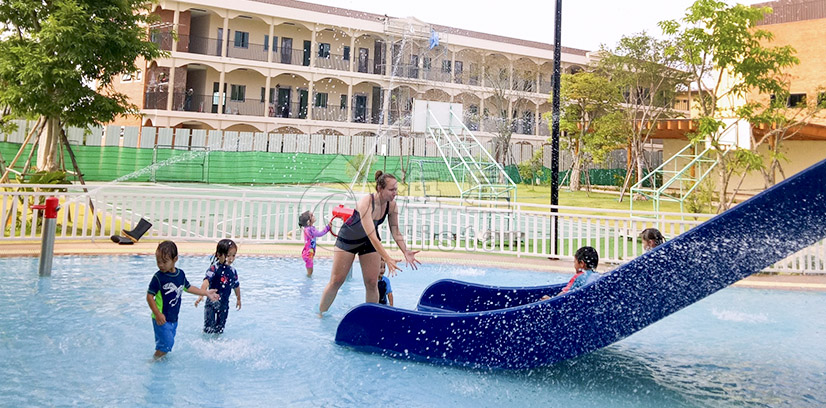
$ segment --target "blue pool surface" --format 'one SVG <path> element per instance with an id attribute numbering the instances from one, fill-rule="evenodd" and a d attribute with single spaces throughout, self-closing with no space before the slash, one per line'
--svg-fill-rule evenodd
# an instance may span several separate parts
<path id="1" fill-rule="evenodd" d="M 37 258 L 0 258 L 4 289 L 0 295 L 0 406 L 330 406 L 490 407 L 508 406 L 647 407 L 826 407 L 826 293 L 727 288 L 605 349 L 552 366 L 526 371 L 490 371 L 431 365 L 358 352 L 334 344 L 337 323 L 349 309 L 363 301 L 364 291 L 357 265 L 355 278 L 344 284 L 329 314 L 321 320 L 312 313 L 328 280 L 331 260 L 318 259 L 313 279 L 306 278 L 301 258 L 244 257 L 242 245 L 235 263 L 241 279 L 243 310 L 231 309 L 225 334 L 215 337 L 202 334 L 203 306 L 194 308 L 195 295 L 184 294 L 175 348 L 163 362 L 152 362 L 154 343 L 149 309 L 145 300 L 147 284 L 156 269 L 154 256 L 120 256 L 56 257 L 51 278 L 37 278 Z M 406 270 L 391 280 L 397 307 L 414 308 L 423 289 L 434 280 L 450 278 L 495 285 L 540 285 L 565 281 L 568 275 L 525 271 L 425 263 L 418 271 Z M 182 256 L 179 264 L 193 284 L 198 285 L 208 264 L 207 257 Z"/>

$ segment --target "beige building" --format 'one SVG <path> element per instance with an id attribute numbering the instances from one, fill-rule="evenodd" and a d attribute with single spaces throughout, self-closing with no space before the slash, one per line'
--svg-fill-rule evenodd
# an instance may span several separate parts
<path id="1" fill-rule="evenodd" d="M 549 98 L 553 68 L 553 49 L 552 45 L 430 24 L 411 18 L 399 18 L 290 0 L 243 0 L 230 2 L 211 0 L 187 2 L 161 0 L 154 12 L 161 18 L 152 28 L 152 40 L 171 53 L 168 57 L 146 63 L 138 60 L 139 75 L 121 77 L 115 84 L 142 109 L 143 118 L 124 118 L 117 124 L 274 133 L 373 135 L 385 128 L 408 129 L 413 99 L 462 103 L 465 124 L 481 137 L 490 136 L 505 122 L 514 132 L 513 141 L 541 145 L 550 133 L 542 114 L 551 110 Z M 564 73 L 583 69 L 588 63 L 587 51 L 563 47 L 561 64 Z"/>
<path id="2" fill-rule="evenodd" d="M 766 44 L 770 46 L 792 46 L 796 51 L 800 64 L 785 71 L 789 76 L 791 96 L 787 102 L 790 112 L 794 112 L 794 106 L 801 102 L 826 101 L 826 70 L 822 69 L 826 61 L 826 42 L 817 39 L 826 37 L 826 0 L 784 0 L 753 5 L 757 7 L 770 6 L 774 11 L 766 17 L 756 28 L 771 32 L 775 38 Z M 781 142 L 780 151 L 788 160 L 782 162 L 783 171 L 788 177 L 826 158 L 826 111 L 821 111 L 791 137 Z M 685 133 L 692 131 L 694 125 L 685 121 L 671 121 L 662 125 L 657 137 L 663 138 L 663 157 L 666 159 L 673 156 L 687 144 Z M 745 178 L 741 191 L 745 193 L 756 193 L 764 190 L 764 178 L 759 172 L 754 172 Z M 757 93 L 753 93 L 740 100 L 727 100 L 722 102 L 727 106 L 757 100 L 766 103 L 771 96 Z M 758 149 L 765 157 L 769 158 L 769 150 L 773 145 L 772 140 L 760 145 Z M 752 132 L 756 138 L 760 138 L 767 130 L 752 126 Z M 777 181 L 783 180 L 783 174 L 777 173 Z"/>

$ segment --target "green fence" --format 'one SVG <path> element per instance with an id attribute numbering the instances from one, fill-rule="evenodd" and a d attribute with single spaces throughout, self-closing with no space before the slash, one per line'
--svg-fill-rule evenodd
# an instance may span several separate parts
<path id="1" fill-rule="evenodd" d="M 166 149 L 145 149 L 124 147 L 75 145 L 71 147 L 86 181 L 111 181 L 119 179 L 126 181 L 167 181 L 215 183 L 220 184 L 280 184 L 349 183 L 353 177 L 354 155 L 295 153 L 278 153 L 255 151 L 240 152 Z M 401 157 L 395 156 L 377 156 L 369 174 L 379 170 L 401 175 L 402 161 L 408 174 L 416 176 L 410 164 L 422 159 L 427 163 L 423 173 L 428 181 L 451 182 L 450 173 L 440 158 L 417 156 Z M 625 169 L 593 169 L 589 171 L 592 185 L 617 185 L 625 175 Z M 20 144 L 0 141 L 0 152 L 8 165 L 20 148 Z M 522 182 L 516 166 L 506 166 L 506 172 L 517 184 Z M 549 182 L 550 170 L 545 168 L 541 180 L 543 184 Z M 32 145 L 28 145 L 16 168 L 27 157 Z M 561 171 L 560 182 L 567 180 L 567 171 Z M 585 184 L 585 175 L 583 171 L 581 182 Z M 72 168 L 66 155 L 67 168 Z"/>

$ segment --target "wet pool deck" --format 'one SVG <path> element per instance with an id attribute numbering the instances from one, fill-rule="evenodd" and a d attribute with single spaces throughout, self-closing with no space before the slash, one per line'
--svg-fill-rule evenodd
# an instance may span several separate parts
<path id="1" fill-rule="evenodd" d="M 508 255 L 442 251 L 422 251 L 416 258 L 425 263 L 443 263 L 506 268 L 515 268 L 567 274 L 572 273 L 572 263 L 568 260 L 555 260 L 533 257 L 519 257 Z M 63 241 L 55 243 L 55 255 L 153 255 L 159 241 L 142 241 L 132 245 L 119 245 L 109 241 L 79 241 L 67 242 Z M 751 276 L 735 284 L 735 286 L 772 289 L 826 291 L 826 275 L 759 274 Z M 238 255 L 261 256 L 299 256 L 302 246 L 297 244 L 242 244 Z M 39 256 L 41 246 L 39 242 L 0 243 L 0 257 L 21 256 Z M 193 242 L 176 242 L 181 256 L 194 255 L 208 255 L 215 251 L 215 243 Z M 332 253 L 331 247 L 319 245 L 317 258 L 330 257 Z"/>

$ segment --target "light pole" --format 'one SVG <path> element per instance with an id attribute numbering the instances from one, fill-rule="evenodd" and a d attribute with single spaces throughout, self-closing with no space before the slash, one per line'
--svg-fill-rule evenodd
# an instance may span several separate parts
<path id="1" fill-rule="evenodd" d="M 557 208 L 559 196 L 559 145 L 560 127 L 559 123 L 560 119 L 560 82 L 561 36 L 561 19 L 562 15 L 561 10 L 562 0 L 556 0 L 555 19 L 554 52 L 552 86 L 552 135 L 551 174 L 551 196 L 550 200 L 552 217 L 551 218 L 553 228 L 552 255 L 555 257 L 559 255 L 557 251 L 559 239 L 558 234 L 559 230 L 558 225 Z"/>

